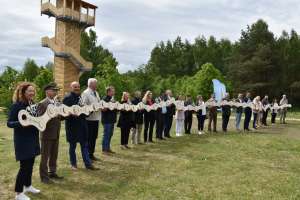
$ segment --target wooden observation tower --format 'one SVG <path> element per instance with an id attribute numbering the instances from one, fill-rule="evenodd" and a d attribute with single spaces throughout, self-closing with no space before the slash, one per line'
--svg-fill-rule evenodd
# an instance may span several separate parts
<path id="1" fill-rule="evenodd" d="M 47 37 L 42 37 L 42 46 L 50 48 L 54 53 L 54 77 L 55 81 L 61 89 L 60 95 L 64 95 L 67 91 L 69 93 L 70 83 L 74 81 L 78 81 L 80 76 L 81 72 L 92 70 L 92 63 L 87 61 L 80 56 L 80 42 L 81 32 L 87 28 L 95 25 L 95 19 L 97 6 L 91 4 L 81 0 L 41 0 L 41 14 L 47 15 L 56 19 L 55 26 L 55 37 L 51 38 Z"/>

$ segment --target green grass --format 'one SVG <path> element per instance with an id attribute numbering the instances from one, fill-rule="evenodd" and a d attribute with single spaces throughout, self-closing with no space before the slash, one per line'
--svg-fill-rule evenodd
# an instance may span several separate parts
<path id="1" fill-rule="evenodd" d="M 289 118 L 300 119 L 300 108 L 294 108 L 290 110 L 289 109 L 288 116 Z"/>
<path id="2" fill-rule="evenodd" d="M 162 199 L 166 200 L 183 199 L 226 199 L 230 200 L 237 199 L 300 199 L 300 123 L 295 121 L 285 125 L 279 125 L 271 126 L 249 134 L 239 134 L 233 131 L 226 135 L 221 133 L 215 134 L 208 134 L 201 137 L 195 134 L 147 145 L 139 145 L 130 150 L 120 150 L 119 146 L 120 134 L 118 127 L 113 138 L 113 149 L 118 153 L 113 156 L 103 156 L 100 152 L 100 137 L 98 141 L 96 156 L 101 158 L 101 162 L 95 164 L 101 170 L 93 172 L 84 170 L 78 147 L 77 152 L 78 162 L 80 169 L 76 172 L 70 170 L 68 155 L 68 147 L 63 130 L 61 136 L 58 173 L 65 177 L 63 181 L 59 181 L 53 185 L 44 185 L 40 183 L 38 172 L 39 156 L 36 161 L 33 178 L 33 184 L 43 191 L 40 195 L 31 195 L 32 199 L 49 199 L 53 200 L 78 199 L 90 200 L 123 199 L 133 200 L 138 199 Z M 15 162 L 11 129 L 5 127 L 5 117 L 0 115 L 0 200 L 13 199 L 14 183 L 19 164 Z M 102 126 L 99 134 L 102 136 Z"/>

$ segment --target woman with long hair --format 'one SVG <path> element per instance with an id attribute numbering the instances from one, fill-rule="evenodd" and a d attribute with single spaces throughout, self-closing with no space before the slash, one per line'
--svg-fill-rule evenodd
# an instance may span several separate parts
<path id="1" fill-rule="evenodd" d="M 156 113 L 154 110 L 148 111 L 150 112 L 145 111 L 144 118 L 144 142 L 146 143 L 148 142 L 153 143 L 152 134 L 153 136 L 153 129 L 155 122 Z M 152 106 L 154 103 L 153 96 L 151 91 L 147 91 L 144 96 L 143 99 L 143 103 L 149 106 Z"/>
<path id="2" fill-rule="evenodd" d="M 37 112 L 36 107 L 32 104 L 36 93 L 35 86 L 31 83 L 27 82 L 23 82 L 17 86 L 13 96 L 13 104 L 11 107 L 7 123 L 7 126 L 14 129 L 14 142 L 15 154 L 16 160 L 20 162 L 20 167 L 16 179 L 15 188 L 16 196 L 15 200 L 29 200 L 30 198 L 25 195 L 25 191 L 36 194 L 41 192 L 32 186 L 32 173 L 35 160 L 35 157 L 40 154 L 39 133 L 38 129 L 33 126 L 22 126 L 18 119 L 18 115 L 19 111 L 25 109 L 29 111 L 32 116 L 37 116 Z"/>

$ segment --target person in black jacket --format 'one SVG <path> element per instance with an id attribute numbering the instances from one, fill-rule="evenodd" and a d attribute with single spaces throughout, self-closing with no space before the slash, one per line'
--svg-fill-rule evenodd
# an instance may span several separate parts
<path id="1" fill-rule="evenodd" d="M 114 130 L 114 125 L 116 122 L 117 116 L 117 112 L 116 110 L 104 109 L 102 111 L 102 116 L 101 121 L 103 125 L 104 129 L 104 131 L 102 143 L 102 152 L 107 155 L 112 154 L 116 153 L 115 152 L 111 150 L 111 146 L 110 145 Z M 115 92 L 115 88 L 112 86 L 110 86 L 106 88 L 106 96 L 102 99 L 106 102 L 115 102 L 114 98 Z"/>
<path id="2" fill-rule="evenodd" d="M 120 113 L 119 120 L 117 126 L 121 128 L 121 148 L 124 149 L 130 149 L 130 147 L 128 145 L 129 136 L 131 128 L 134 128 L 135 125 L 133 115 L 133 111 L 126 111 L 126 108 L 120 111 Z M 127 92 L 123 92 L 122 98 L 121 100 L 121 104 L 131 104 L 130 100 L 129 99 L 129 93 Z"/>
<path id="3" fill-rule="evenodd" d="M 82 156 L 86 169 L 93 170 L 97 169 L 92 165 L 92 162 L 89 156 L 88 145 L 88 131 L 87 126 L 86 115 L 82 114 L 80 115 L 73 115 L 66 117 L 65 122 L 65 126 L 67 141 L 69 144 L 69 152 L 71 167 L 73 170 L 77 170 L 76 149 L 77 143 L 80 143 Z M 77 82 L 72 82 L 70 86 L 71 88 L 71 92 L 65 96 L 62 103 L 70 107 L 74 105 L 76 105 L 83 106 L 83 102 L 81 97 L 80 94 L 80 84 Z"/>
<path id="4" fill-rule="evenodd" d="M 15 186 L 16 198 L 18 200 L 25 200 L 30 198 L 25 195 L 25 192 L 40 193 L 40 191 L 32 186 L 32 173 L 35 160 L 35 157 L 40 154 L 39 133 L 38 129 L 33 126 L 28 126 L 26 127 L 22 126 L 18 120 L 18 115 L 19 111 L 27 109 L 32 116 L 37 116 L 37 112 L 36 107 L 32 105 L 35 94 L 35 89 L 32 83 L 25 82 L 19 84 L 16 89 L 14 93 L 13 100 L 14 103 L 11 107 L 7 123 L 7 126 L 14 129 L 14 144 L 16 160 L 20 162 L 20 167 L 19 171 L 17 175 Z"/>
<path id="5" fill-rule="evenodd" d="M 167 106 L 167 112 L 165 116 L 165 122 L 164 133 L 165 137 L 170 138 L 171 138 L 170 133 L 170 132 L 172 125 L 173 121 L 173 117 L 175 114 L 176 110 L 176 106 L 174 104 L 170 104 L 172 105 Z M 172 96 L 172 91 L 170 90 L 166 90 L 165 95 L 165 101 L 171 100 Z"/>
<path id="6" fill-rule="evenodd" d="M 223 105 L 221 106 L 222 110 L 222 128 L 224 132 L 227 132 L 227 128 L 231 113 L 231 106 L 229 105 Z M 228 98 L 230 98 L 228 92 L 223 99 L 222 102 L 224 103 L 228 103 L 230 99 Z"/>
<path id="7" fill-rule="evenodd" d="M 250 131 L 249 126 L 251 120 L 252 112 L 252 108 L 250 107 L 246 107 L 244 110 L 245 115 L 244 124 L 244 131 Z M 251 97 L 251 93 L 249 92 L 246 93 L 246 98 L 244 100 L 245 103 L 250 103 L 252 102 Z"/>
<path id="8" fill-rule="evenodd" d="M 184 122 L 185 134 L 191 134 L 191 130 L 193 118 L 193 111 L 189 110 L 185 111 L 185 118 Z M 186 100 L 184 104 L 184 106 L 194 105 L 193 104 L 193 103 L 192 99 L 190 95 L 189 94 L 186 98 Z"/>
<path id="9" fill-rule="evenodd" d="M 143 118 L 144 110 L 138 110 L 138 111 L 134 113 L 134 120 L 135 126 L 132 130 L 132 144 L 141 144 L 141 136 L 143 125 Z M 141 93 L 140 91 L 136 91 L 135 93 L 135 97 L 132 101 L 133 106 L 134 105 L 139 105 L 137 104 L 141 103 Z"/>
<path id="10" fill-rule="evenodd" d="M 153 136 L 153 128 L 155 123 L 156 115 L 156 111 L 152 110 L 148 112 L 146 110 L 144 113 L 144 142 L 146 143 L 148 142 L 153 143 L 152 134 Z M 143 99 L 143 103 L 149 106 L 151 106 L 154 104 L 154 100 L 152 98 L 152 93 L 151 91 L 147 91 L 144 96 Z"/>

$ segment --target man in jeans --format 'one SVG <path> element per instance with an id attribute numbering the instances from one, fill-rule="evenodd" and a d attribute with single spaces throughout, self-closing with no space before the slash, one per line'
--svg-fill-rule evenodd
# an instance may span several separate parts
<path id="1" fill-rule="evenodd" d="M 103 125 L 104 129 L 103 139 L 102 144 L 102 151 L 105 155 L 116 153 L 112 151 L 110 146 L 112 135 L 113 137 L 114 125 L 116 122 L 117 115 L 116 110 L 111 110 L 107 108 L 106 108 L 102 110 L 102 116 L 101 121 Z M 106 88 L 106 96 L 102 99 L 106 102 L 114 102 L 114 100 L 115 90 L 113 86 L 110 86 Z"/>
<path id="2" fill-rule="evenodd" d="M 82 115 L 71 115 L 65 118 L 65 125 L 67 140 L 69 144 L 69 153 L 71 165 L 72 170 L 77 170 L 76 147 L 78 142 L 80 144 L 82 157 L 85 165 L 86 169 L 91 170 L 98 170 L 92 164 L 91 160 L 89 156 L 88 147 L 88 137 L 86 117 L 84 114 L 80 114 Z M 71 91 L 68 95 L 67 94 L 63 100 L 63 104 L 64 104 L 70 107 L 74 105 L 84 106 L 80 95 L 81 94 L 80 89 L 80 84 L 77 82 L 72 82 L 71 85 Z"/>
<path id="3" fill-rule="evenodd" d="M 243 112 L 243 108 L 242 106 L 238 106 L 236 109 L 236 130 L 239 131 L 240 131 L 240 124 Z M 238 97 L 239 98 L 235 101 L 238 103 L 242 103 L 244 102 L 243 99 L 243 94 L 239 94 Z"/>

